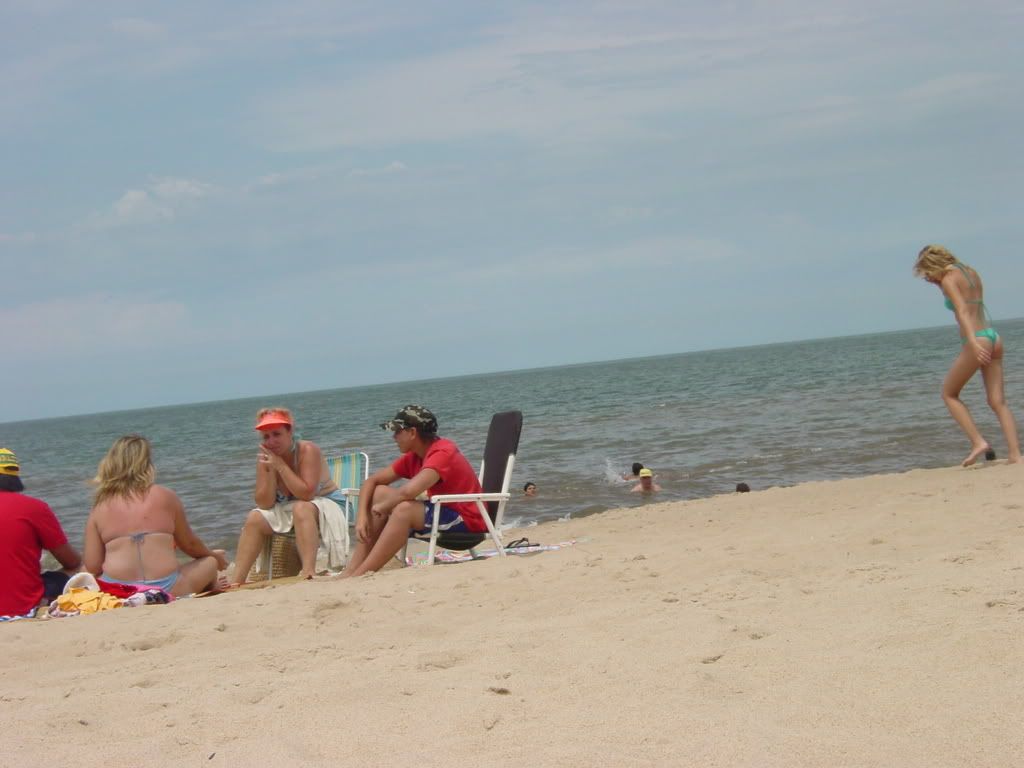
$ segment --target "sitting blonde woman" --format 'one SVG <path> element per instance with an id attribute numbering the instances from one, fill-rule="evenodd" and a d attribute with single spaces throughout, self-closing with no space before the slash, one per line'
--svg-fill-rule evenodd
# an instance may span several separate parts
<path id="1" fill-rule="evenodd" d="M 191 529 L 179 497 L 168 488 L 154 484 L 155 473 L 148 439 L 137 435 L 128 435 L 117 439 L 100 463 L 94 481 L 97 487 L 93 507 L 86 523 L 84 551 L 84 568 L 99 578 L 109 582 L 159 588 L 177 597 L 218 587 L 217 571 L 228 567 L 224 550 L 210 550 Z M 175 548 L 195 559 L 180 566 Z"/>
<path id="2" fill-rule="evenodd" d="M 345 502 L 331 476 L 320 448 L 311 441 L 298 439 L 294 433 L 294 420 L 288 408 L 263 408 L 257 413 L 255 429 L 260 433 L 261 441 L 257 454 L 254 499 L 257 508 L 249 512 L 239 538 L 234 576 L 236 583 L 245 582 L 264 545 L 265 539 L 273 533 L 287 533 L 293 530 L 301 565 L 300 576 L 309 580 L 315 574 L 317 554 L 321 538 L 328 553 L 328 565 L 339 568 L 344 562 L 344 550 L 348 535 L 348 521 L 342 509 Z"/>

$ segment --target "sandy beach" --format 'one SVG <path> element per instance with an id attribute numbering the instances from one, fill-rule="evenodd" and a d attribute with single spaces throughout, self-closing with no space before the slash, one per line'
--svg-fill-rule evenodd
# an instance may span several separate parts
<path id="1" fill-rule="evenodd" d="M 967 469 L 925 470 L 648 506 L 523 529 L 532 542 L 578 542 L 558 551 L 473 562 L 387 571 L 358 580 L 287 584 L 98 615 L 0 625 L 4 670 L 0 709 L 0 765 L 157 766 L 485 765 L 532 766 L 1015 766 L 1024 758 L 1024 467 L 998 465 Z"/>

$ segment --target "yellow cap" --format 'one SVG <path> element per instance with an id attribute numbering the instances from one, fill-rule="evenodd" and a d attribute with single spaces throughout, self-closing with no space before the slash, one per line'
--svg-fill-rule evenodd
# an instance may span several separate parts
<path id="1" fill-rule="evenodd" d="M 653 471 L 647 468 L 644 468 L 639 471 L 638 476 L 642 478 L 643 477 L 653 477 Z"/>
<path id="2" fill-rule="evenodd" d="M 20 470 L 17 458 L 13 452 L 5 448 L 0 448 L 0 474 L 11 476 L 18 477 Z"/>

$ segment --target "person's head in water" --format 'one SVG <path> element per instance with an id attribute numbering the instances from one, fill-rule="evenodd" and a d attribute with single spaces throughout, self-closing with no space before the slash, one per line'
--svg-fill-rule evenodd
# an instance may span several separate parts
<path id="1" fill-rule="evenodd" d="M 639 470 L 638 474 L 639 482 L 632 488 L 632 492 L 649 493 L 662 490 L 654 481 L 654 475 L 653 471 L 646 467 Z"/>
<path id="2" fill-rule="evenodd" d="M 537 492 L 537 487 L 535 483 L 531 482 L 527 482 L 523 487 L 523 492 L 525 496 L 530 497 L 536 496 Z"/>
<path id="3" fill-rule="evenodd" d="M 634 462 L 631 468 L 633 476 L 639 476 L 642 469 L 644 469 L 644 465 L 639 462 Z"/>
<path id="4" fill-rule="evenodd" d="M 750 488 L 748 484 L 744 482 L 741 482 L 736 485 L 736 489 L 735 489 L 737 493 L 742 493 L 749 492 Z"/>

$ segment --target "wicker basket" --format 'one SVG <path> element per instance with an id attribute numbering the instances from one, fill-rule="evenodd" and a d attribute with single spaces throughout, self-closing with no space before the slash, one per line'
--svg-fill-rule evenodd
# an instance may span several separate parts
<path id="1" fill-rule="evenodd" d="M 301 569 L 301 562 L 297 550 L 294 533 L 272 533 L 264 545 L 268 572 L 255 571 L 255 566 L 249 580 L 258 581 L 288 577 L 298 575 Z"/>

